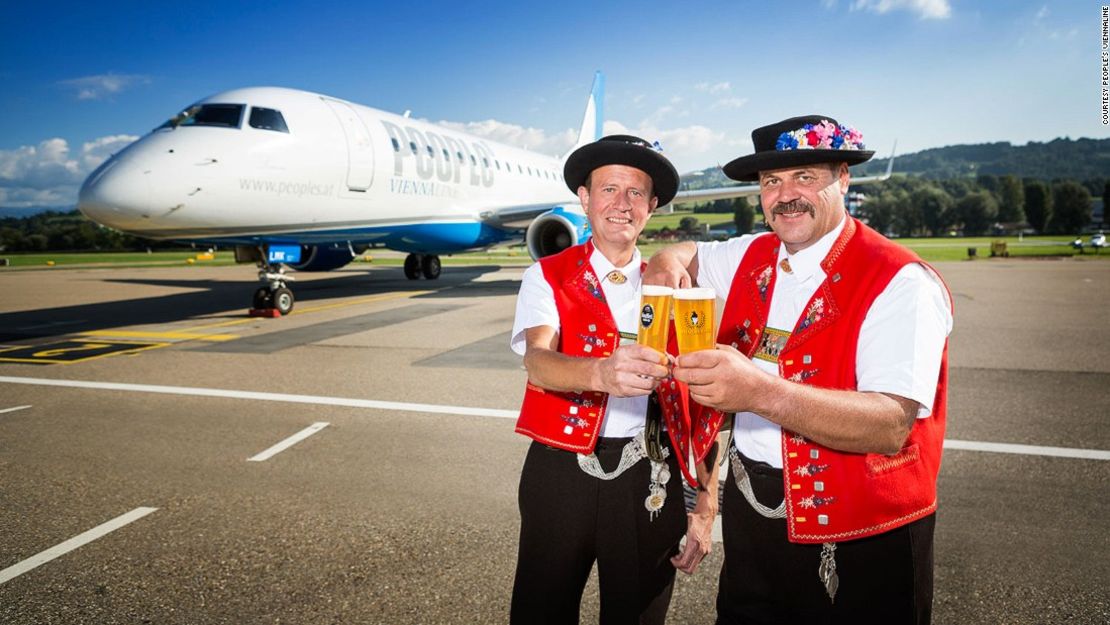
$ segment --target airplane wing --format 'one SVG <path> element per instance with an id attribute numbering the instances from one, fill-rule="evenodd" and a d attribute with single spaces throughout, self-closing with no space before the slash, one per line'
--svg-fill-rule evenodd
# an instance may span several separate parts
<path id="1" fill-rule="evenodd" d="M 540 204 L 511 206 L 489 211 L 482 212 L 479 216 L 481 222 L 492 227 L 508 230 L 524 230 L 528 228 L 534 219 L 560 206 L 559 204 L 549 202 Z M 576 210 L 581 211 L 577 208 L 578 203 L 572 200 L 568 200 L 567 204 L 573 204 Z"/>
<path id="2" fill-rule="evenodd" d="M 741 197 L 748 197 L 758 195 L 760 191 L 758 184 L 740 185 L 693 190 L 679 191 L 671 204 L 679 204 L 699 202 L 704 202 Z M 894 162 L 896 145 L 895 143 L 886 171 L 880 175 L 853 177 L 850 182 L 852 186 L 884 181 L 890 178 Z"/>

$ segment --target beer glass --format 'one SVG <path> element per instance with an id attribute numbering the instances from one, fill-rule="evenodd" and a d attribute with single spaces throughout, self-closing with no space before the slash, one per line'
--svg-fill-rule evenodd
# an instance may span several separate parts
<path id="1" fill-rule="evenodd" d="M 715 291 L 710 288 L 689 288 L 685 289 L 675 289 L 673 293 L 676 336 L 680 354 L 706 349 L 713 349 L 715 345 Z"/>
<path id="2" fill-rule="evenodd" d="M 664 286 L 652 285 L 644 285 L 641 292 L 640 323 L 637 338 L 637 343 L 650 347 L 661 353 L 666 353 L 669 334 L 672 294 L 673 289 Z"/>

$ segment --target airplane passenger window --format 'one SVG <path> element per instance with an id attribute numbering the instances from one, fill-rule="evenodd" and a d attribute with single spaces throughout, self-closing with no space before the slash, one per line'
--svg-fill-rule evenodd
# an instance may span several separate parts
<path id="1" fill-rule="evenodd" d="M 470 159 L 472 163 L 472 165 L 477 166 L 477 162 L 474 156 L 472 155 L 470 155 Z"/>
<path id="2" fill-rule="evenodd" d="M 501 170 L 499 161 L 495 159 L 494 163 L 497 170 Z"/>
<path id="3" fill-rule="evenodd" d="M 465 159 L 463 159 L 463 155 L 461 151 L 460 151 L 456 153 L 459 161 L 461 162 Z"/>
<path id="4" fill-rule="evenodd" d="M 482 162 L 483 160 L 483 166 L 487 168 L 488 168 L 489 164 L 489 162 L 488 158 L 484 157 L 483 156 Z"/>
<path id="5" fill-rule="evenodd" d="M 435 154 L 434 150 L 431 146 L 427 146 L 427 151 L 430 158 L 434 158 Z"/>
<path id="6" fill-rule="evenodd" d="M 410 141 L 409 146 L 411 150 L 414 155 L 416 154 L 418 150 L 416 145 L 415 142 Z"/>
<path id="7" fill-rule="evenodd" d="M 397 139 L 395 138 L 391 138 L 391 142 L 394 150 L 395 152 L 399 152 L 400 150 L 400 145 Z"/>
<path id="8" fill-rule="evenodd" d="M 258 107 L 252 107 L 249 119 L 249 125 L 254 128 L 289 133 L 288 128 L 280 111 L 273 109 Z"/>
<path id="9" fill-rule="evenodd" d="M 241 121 L 244 106 L 237 104 L 204 104 L 202 105 L 195 105 L 178 114 L 163 124 L 160 128 L 175 128 L 179 126 L 212 126 L 234 128 L 239 128 Z"/>
<path id="10" fill-rule="evenodd" d="M 450 160 L 449 152 L 445 148 L 442 150 L 445 160 Z"/>

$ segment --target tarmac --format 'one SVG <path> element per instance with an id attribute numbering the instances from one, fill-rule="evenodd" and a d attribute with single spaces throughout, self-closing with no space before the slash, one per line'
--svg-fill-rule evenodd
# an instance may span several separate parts
<path id="1" fill-rule="evenodd" d="M 0 609 L 4 624 L 83 623 L 321 623 L 506 623 L 518 535 L 516 487 L 528 440 L 512 431 L 526 376 L 507 345 L 522 268 L 445 267 L 440 280 L 406 281 L 399 267 L 358 266 L 323 274 L 297 274 L 295 313 L 279 319 L 251 318 L 246 313 L 255 285 L 251 266 L 0 271 Z M 1107 537 L 1110 460 L 1110 263 L 1093 260 L 983 260 L 937 264 L 955 296 L 956 322 L 950 341 L 950 414 L 940 483 L 936 541 L 934 623 L 1110 623 L 1110 542 Z M 695 576 L 679 575 L 668 623 L 712 624 L 721 553 L 719 544 Z M 596 581 L 591 581 L 583 600 L 582 623 L 597 622 Z"/>

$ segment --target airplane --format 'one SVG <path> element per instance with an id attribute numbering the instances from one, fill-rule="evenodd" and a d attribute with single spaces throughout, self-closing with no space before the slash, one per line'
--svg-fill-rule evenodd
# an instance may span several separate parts
<path id="1" fill-rule="evenodd" d="M 273 87 L 238 88 L 201 99 L 105 161 L 87 177 L 79 193 L 78 210 L 95 222 L 140 237 L 234 247 L 236 262 L 258 264 L 260 285 L 252 299 L 253 309 L 289 314 L 295 302 L 286 268 L 301 271 L 325 271 L 340 268 L 372 246 L 407 252 L 403 271 L 408 279 L 437 279 L 441 272 L 440 255 L 482 248 L 523 237 L 532 258 L 538 259 L 589 239 L 589 225 L 576 196 L 567 189 L 562 178 L 564 160 L 574 149 L 602 137 L 604 74 L 596 72 L 576 144 L 561 158 L 539 154 L 427 122 L 307 91 Z M 679 192 L 673 203 L 716 200 L 758 194 L 758 184 Z M 885 175 L 853 180 L 853 184 L 889 178 L 890 167 Z"/>

